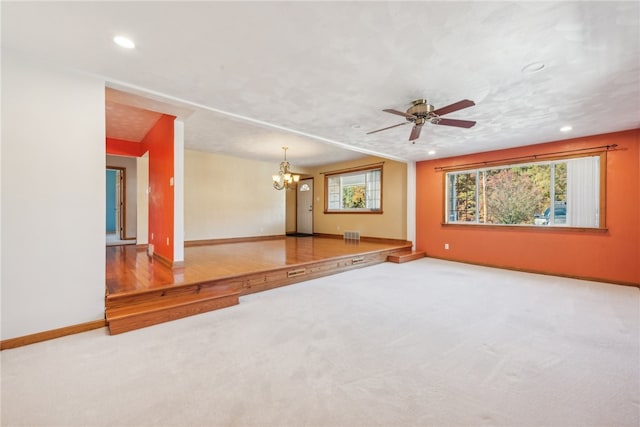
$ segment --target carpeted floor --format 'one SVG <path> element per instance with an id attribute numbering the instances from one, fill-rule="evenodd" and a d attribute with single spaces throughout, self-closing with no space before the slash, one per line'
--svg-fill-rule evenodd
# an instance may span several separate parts
<path id="1" fill-rule="evenodd" d="M 405 264 L 386 263 L 244 297 L 238 306 L 111 337 L 99 330 L 2 352 L 1 425 L 126 426 L 168 425 L 197 426 L 638 426 L 640 422 L 640 291 L 635 288 L 485 268 L 425 258 Z"/>
<path id="2" fill-rule="evenodd" d="M 106 233 L 106 246 L 130 245 L 132 245 L 136 244 L 136 239 L 122 240 L 114 233 Z"/>

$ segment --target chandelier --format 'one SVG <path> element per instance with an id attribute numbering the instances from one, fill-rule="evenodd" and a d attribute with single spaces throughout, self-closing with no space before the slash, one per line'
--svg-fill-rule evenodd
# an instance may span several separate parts
<path id="1" fill-rule="evenodd" d="M 290 164 L 286 158 L 286 152 L 289 147 L 281 147 L 284 151 L 284 160 L 280 164 L 280 169 L 278 174 L 272 175 L 273 181 L 273 187 L 278 190 L 288 189 L 292 186 L 294 182 L 296 183 L 300 180 L 300 175 L 296 175 L 291 173 L 290 168 Z"/>

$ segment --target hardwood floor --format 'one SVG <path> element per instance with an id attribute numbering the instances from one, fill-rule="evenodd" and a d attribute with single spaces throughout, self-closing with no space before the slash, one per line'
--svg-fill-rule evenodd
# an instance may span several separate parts
<path id="1" fill-rule="evenodd" d="M 131 246 L 106 247 L 106 286 L 108 295 L 121 294 L 162 288 L 170 286 L 207 281 L 287 267 L 349 255 L 365 254 L 384 250 L 401 249 L 406 250 L 408 243 L 364 240 L 352 242 L 333 238 L 303 237 L 286 237 L 277 239 L 252 242 L 228 243 L 202 246 L 186 247 L 184 267 L 173 270 L 148 257 L 145 250 Z"/>
<path id="2" fill-rule="evenodd" d="M 411 243 L 403 241 L 375 240 L 346 241 L 341 239 L 326 237 L 292 237 L 288 236 L 266 240 L 186 246 L 184 266 L 173 270 L 165 264 L 148 256 L 145 250 L 131 246 L 106 247 L 107 261 L 105 312 L 110 332 L 115 334 L 237 304 L 240 296 L 262 291 L 373 264 L 384 262 L 393 256 L 408 256 L 411 252 Z"/>

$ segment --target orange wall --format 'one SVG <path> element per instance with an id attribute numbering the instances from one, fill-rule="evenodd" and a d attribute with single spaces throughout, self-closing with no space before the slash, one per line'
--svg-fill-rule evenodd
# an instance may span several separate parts
<path id="1" fill-rule="evenodd" d="M 149 214 L 148 229 L 149 243 L 154 244 L 154 252 L 170 261 L 173 261 L 174 247 L 174 188 L 170 182 L 174 175 L 174 116 L 163 115 L 140 143 L 149 149 Z"/>
<path id="2" fill-rule="evenodd" d="M 146 144 L 141 143 L 123 140 L 112 138 L 106 138 L 106 153 L 112 155 L 117 155 L 139 157 L 143 155 L 147 150 Z"/>
<path id="3" fill-rule="evenodd" d="M 630 284 L 640 285 L 640 129 L 628 131 L 587 137 L 445 159 L 419 162 L 416 167 L 416 248 L 425 251 L 430 256 L 453 260 L 528 271 Z M 618 144 L 617 150 L 607 152 L 606 199 L 606 221 L 607 231 L 557 230 L 545 227 L 534 227 L 521 229 L 462 225 L 443 225 L 444 195 L 443 171 L 435 171 L 435 167 L 465 164 L 612 144 Z M 449 243 L 450 250 L 444 250 L 444 243 Z"/>

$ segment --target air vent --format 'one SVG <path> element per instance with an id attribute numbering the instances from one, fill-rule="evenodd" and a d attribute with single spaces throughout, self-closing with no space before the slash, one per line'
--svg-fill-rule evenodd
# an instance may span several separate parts
<path id="1" fill-rule="evenodd" d="M 344 234 L 344 240 L 360 240 L 360 232 L 358 231 L 345 231 Z"/>
<path id="2" fill-rule="evenodd" d="M 302 268 L 302 269 L 288 271 L 287 274 L 288 278 L 304 275 L 306 274 L 306 269 Z"/>

